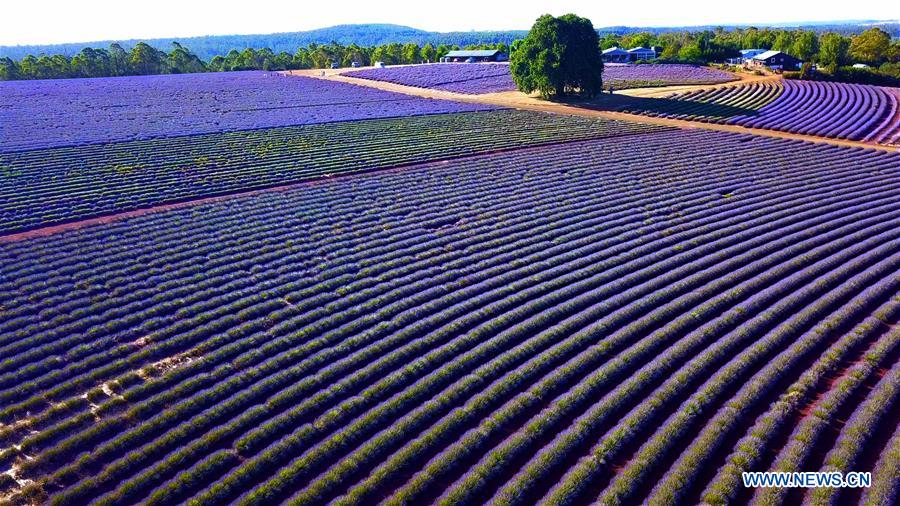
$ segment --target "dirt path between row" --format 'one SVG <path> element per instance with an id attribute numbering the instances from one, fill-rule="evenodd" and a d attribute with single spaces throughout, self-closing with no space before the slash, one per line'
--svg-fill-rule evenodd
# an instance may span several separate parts
<path id="1" fill-rule="evenodd" d="M 568 104 L 547 101 L 515 91 L 474 95 L 470 95 L 351 77 L 343 74 L 360 69 L 349 69 L 288 71 L 287 74 L 304 76 L 359 85 L 389 91 L 427 98 L 452 100 L 460 102 L 485 104 L 520 109 L 627 121 L 676 127 L 686 129 L 700 129 L 756 135 L 849 147 L 876 149 L 893 152 L 900 152 L 900 148 L 864 142 L 830 138 L 764 129 L 751 128 L 735 125 L 727 125 L 649 116 L 580 107 Z M 686 91 L 739 85 L 757 81 L 770 81 L 782 79 L 777 75 L 755 76 L 741 76 L 742 80 L 716 84 L 675 86 L 662 88 L 644 88 L 631 90 L 631 96 L 643 96 L 648 97 L 650 93 L 661 95 L 679 91 Z"/>

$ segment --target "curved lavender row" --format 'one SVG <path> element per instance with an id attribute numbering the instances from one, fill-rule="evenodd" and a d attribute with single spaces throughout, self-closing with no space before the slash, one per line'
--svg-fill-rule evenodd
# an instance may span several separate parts
<path id="1" fill-rule="evenodd" d="M 434 63 L 432 64 L 410 65 L 393 66 L 352 71 L 345 74 L 353 77 L 382 81 L 400 83 L 407 83 L 414 86 L 427 87 L 475 79 L 509 75 L 509 64 L 489 64 Z"/>
<path id="2" fill-rule="evenodd" d="M 821 472 L 850 472 L 858 469 L 858 462 L 866 448 L 867 439 L 871 436 L 873 430 L 880 425 L 888 424 L 888 430 L 897 420 L 897 406 L 900 401 L 900 365 L 894 364 L 874 387 L 865 399 L 857 408 L 843 426 L 833 447 L 826 456 Z M 838 503 L 843 490 L 836 488 L 809 489 L 804 498 L 804 504 L 823 505 L 833 505 Z"/>
<path id="3" fill-rule="evenodd" d="M 900 135 L 900 90 L 891 88 L 886 90 L 890 98 L 891 104 L 888 114 L 882 122 L 877 128 L 873 130 L 865 140 L 886 144 L 896 144 L 896 137 Z"/>
<path id="4" fill-rule="evenodd" d="M 750 128 L 771 129 L 801 134 L 851 140 L 870 141 L 891 145 L 897 143 L 900 136 L 900 108 L 896 91 L 887 88 L 865 85 L 811 81 L 783 80 L 783 84 L 759 83 L 743 84 L 711 90 L 702 90 L 670 95 L 659 101 L 649 99 L 622 105 L 619 110 L 632 113 L 737 125 Z"/>
<path id="5" fill-rule="evenodd" d="M 782 84 L 784 91 L 775 101 L 761 108 L 754 114 L 748 116 L 738 123 L 743 126 L 752 127 L 759 117 L 765 114 L 769 115 L 769 121 L 776 121 L 783 118 L 789 120 L 796 117 L 796 111 L 810 103 L 817 103 L 819 88 L 811 88 L 803 86 L 792 86 L 788 81 L 784 80 Z"/>
<path id="6" fill-rule="evenodd" d="M 891 96 L 881 88 L 865 85 L 785 80 L 784 84 L 786 91 L 783 100 L 778 100 L 761 109 L 757 115 L 748 117 L 737 123 L 744 126 L 756 128 L 767 128 L 805 134 L 854 140 L 864 140 L 871 133 L 878 131 L 878 122 L 883 122 L 897 113 Z"/>
<path id="7" fill-rule="evenodd" d="M 229 72 L 220 73 L 0 82 L 0 153 L 35 149 L 243 130 L 403 116 L 497 109 L 489 106 L 420 98 L 344 83 L 264 72 Z"/>
<path id="8" fill-rule="evenodd" d="M 898 425 L 892 437 L 873 470 L 873 479 L 871 487 L 863 491 L 861 502 L 867 506 L 881 506 L 893 504 L 897 504 L 900 499 L 900 425 Z"/>
<path id="9" fill-rule="evenodd" d="M 794 432 L 806 437 L 810 436 L 810 426 L 827 420 L 813 420 L 830 407 L 825 396 L 832 396 L 839 402 L 847 396 L 841 389 L 852 390 L 860 377 L 882 365 L 887 365 L 888 359 L 899 344 L 896 338 L 898 328 L 885 327 L 885 324 L 897 320 L 900 313 L 900 300 L 890 300 L 837 342 L 808 370 L 774 402 L 769 407 L 734 445 L 734 449 L 716 475 L 701 494 L 704 501 L 710 504 L 722 504 L 733 502 L 741 491 L 741 472 L 756 471 L 773 468 L 769 458 L 779 444 L 779 437 L 792 429 L 790 423 L 794 424 Z M 866 350 L 863 363 L 848 365 L 848 354 L 855 353 L 881 331 L 881 336 Z M 842 367 L 847 371 L 839 382 L 832 384 L 825 379 L 835 374 Z M 800 422 L 796 422 L 798 414 L 805 406 L 810 410 L 810 415 Z M 812 449 L 798 440 L 794 448 L 807 453 Z"/>
<path id="10" fill-rule="evenodd" d="M 762 453 L 778 434 L 778 423 L 783 428 L 787 418 L 798 412 L 801 406 L 819 391 L 823 398 L 814 406 L 810 406 L 811 414 L 796 425 L 791 443 L 780 451 L 787 452 L 790 448 L 801 453 L 810 453 L 816 442 L 817 431 L 835 418 L 829 411 L 846 402 L 855 389 L 861 388 L 863 382 L 881 367 L 887 365 L 892 352 L 900 343 L 900 329 L 885 328 L 885 324 L 897 318 L 900 304 L 890 300 L 821 354 L 811 368 L 803 373 L 754 425 L 747 433 L 751 436 L 739 440 L 735 446 L 739 452 L 732 453 L 702 496 L 707 503 L 716 504 L 734 500 L 739 491 L 740 471 L 762 470 Z M 713 465 L 709 460 L 709 449 L 723 444 L 723 440 L 739 421 L 741 413 L 731 404 L 706 425 L 702 433 L 680 459 L 681 465 L 676 467 L 651 495 L 651 503 L 685 499 L 686 490 L 697 477 L 697 472 L 705 466 Z M 842 364 L 852 363 L 854 351 L 867 346 L 863 360 L 847 369 L 827 392 L 823 392 L 826 377 L 838 374 Z M 801 471 L 803 466 L 774 468 L 780 471 Z"/>

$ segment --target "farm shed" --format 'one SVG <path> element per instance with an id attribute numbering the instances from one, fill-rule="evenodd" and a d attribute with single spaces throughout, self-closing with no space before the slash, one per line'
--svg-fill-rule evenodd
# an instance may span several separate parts
<path id="1" fill-rule="evenodd" d="M 471 58 L 474 62 L 491 62 L 506 61 L 507 58 L 505 54 L 498 50 L 454 50 L 448 52 L 446 55 L 440 58 L 440 62 L 464 62 Z"/>
<path id="2" fill-rule="evenodd" d="M 652 49 L 641 47 L 637 47 L 628 50 L 629 59 L 630 61 L 649 60 L 656 58 L 656 52 Z"/>
<path id="3" fill-rule="evenodd" d="M 766 52 L 768 50 L 764 49 L 755 48 L 753 49 L 743 49 L 739 51 L 741 57 L 727 59 L 727 63 L 734 64 L 743 64 L 750 63 L 754 57 Z"/>
<path id="4" fill-rule="evenodd" d="M 802 63 L 802 61 L 785 53 L 778 51 L 770 50 L 752 57 L 751 64 L 757 67 L 768 67 L 774 70 L 790 70 L 799 68 Z"/>
<path id="5" fill-rule="evenodd" d="M 618 47 L 612 47 L 602 51 L 602 58 L 604 62 L 615 63 L 624 63 L 628 62 L 630 57 L 629 52 Z"/>

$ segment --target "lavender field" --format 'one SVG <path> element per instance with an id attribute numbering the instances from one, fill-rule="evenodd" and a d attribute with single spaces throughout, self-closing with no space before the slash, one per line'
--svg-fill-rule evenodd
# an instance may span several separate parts
<path id="1" fill-rule="evenodd" d="M 190 135 L 196 134 L 369 119 L 494 109 L 488 106 L 418 98 L 369 88 L 302 77 L 263 72 L 236 72 L 111 78 L 0 82 L 0 152 Z"/>
<path id="2" fill-rule="evenodd" d="M 674 94 L 659 100 L 647 99 L 625 100 L 617 109 L 626 112 L 683 119 L 721 123 L 841 139 L 846 139 L 890 145 L 900 145 L 900 89 L 854 84 L 808 81 L 784 80 L 780 81 L 747 84 Z"/>
<path id="3" fill-rule="evenodd" d="M 436 63 L 432 64 L 396 66 L 360 70 L 347 73 L 348 76 L 364 79 L 389 82 L 402 85 L 441 90 L 467 94 L 480 94 L 516 90 L 509 71 L 509 65 L 504 63 L 483 63 L 477 64 L 455 63 Z"/>
<path id="4" fill-rule="evenodd" d="M 338 81 L 260 72 L 0 82 L 0 505 L 455 505 L 896 504 L 900 487 L 900 151 L 880 144 L 897 143 L 900 118 L 897 89 L 771 79 L 651 98 L 604 94 L 582 104 L 513 108 L 421 98 Z M 439 64 L 369 69 L 347 75 L 469 94 L 512 90 L 508 64 Z M 743 471 L 871 472 L 871 488 L 745 488 Z M 606 78 L 615 88 L 731 80 L 710 68 L 672 65 L 607 66 Z M 710 130 L 710 122 L 817 135 L 816 142 Z M 689 128 L 635 121 L 583 108 L 605 106 L 616 110 L 695 121 Z M 869 142 L 847 148 L 833 138 Z"/>
<path id="5" fill-rule="evenodd" d="M 741 470 L 874 470 L 872 489 L 816 490 L 817 501 L 854 501 L 893 494 L 900 377 L 900 154 L 746 135 L 650 128 L 609 138 L 578 140 L 431 162 L 162 212 L 0 246 L 0 466 L 10 469 L 0 491 L 13 504 L 44 502 L 55 504 L 372 504 L 377 502 L 472 504 L 682 504 L 802 500 L 804 492 L 740 487 Z"/>
<path id="6" fill-rule="evenodd" d="M 80 146 L 0 153 L 0 164 L 8 178 L 0 190 L 0 234 L 193 199 L 381 169 L 427 161 L 528 146 L 609 137 L 659 129 L 641 124 L 560 116 L 526 111 L 501 110 L 482 112 L 443 114 L 262 129 Z M 496 130 L 509 129 L 508 135 L 496 136 Z M 438 135 L 442 142 L 433 142 Z"/>
<path id="7" fill-rule="evenodd" d="M 733 74 L 713 68 L 693 65 L 679 64 L 617 64 L 611 63 L 604 66 L 604 82 L 607 87 L 611 86 L 616 89 L 696 84 L 710 84 L 723 83 L 739 79 Z"/>
<path id="8" fill-rule="evenodd" d="M 433 64 L 396 66 L 347 72 L 348 76 L 417 87 L 434 89 L 466 94 L 477 94 L 513 91 L 516 87 L 509 72 L 509 65 L 501 63 L 479 64 L 439 63 Z M 738 78 L 732 74 L 708 67 L 677 64 L 606 64 L 604 68 L 604 86 L 619 89 L 687 84 L 712 84 L 732 81 Z"/>

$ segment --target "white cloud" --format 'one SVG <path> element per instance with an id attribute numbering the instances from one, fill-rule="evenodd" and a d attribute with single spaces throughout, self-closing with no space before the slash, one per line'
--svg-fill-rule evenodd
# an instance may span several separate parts
<path id="1" fill-rule="evenodd" d="M 347 23 L 396 23 L 436 31 L 495 29 L 527 29 L 538 15 L 547 12 L 558 14 L 572 12 L 590 18 L 596 26 L 626 25 L 635 26 L 681 26 L 711 24 L 751 24 L 848 19 L 900 19 L 900 4 L 890 0 L 859 0 L 852 2 L 829 0 L 806 1 L 754 0 L 747 2 L 729 2 L 721 0 L 687 0 L 673 1 L 651 0 L 599 2 L 588 0 L 486 2 L 482 0 L 461 0 L 446 2 L 399 0 L 350 0 L 341 2 L 282 0 L 227 1 L 193 0 L 152 0 L 148 2 L 101 0 L 50 1 L 46 0 L 8 0 L 0 9 L 3 18 L 0 40 L 1 45 L 94 41 L 112 39 L 184 37 L 213 34 L 242 34 L 296 31 Z"/>

